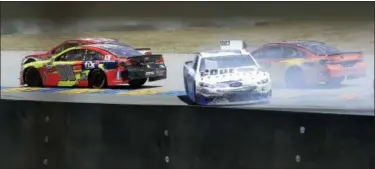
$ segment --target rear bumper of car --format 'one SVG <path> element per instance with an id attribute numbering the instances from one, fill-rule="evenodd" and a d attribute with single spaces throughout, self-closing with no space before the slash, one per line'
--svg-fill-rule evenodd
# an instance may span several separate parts
<path id="1" fill-rule="evenodd" d="M 197 88 L 197 93 L 205 97 L 217 97 L 230 95 L 234 95 L 240 93 L 254 92 L 261 93 L 267 93 L 270 89 L 271 91 L 271 83 L 267 82 L 269 83 L 266 83 L 258 85 L 252 85 L 244 86 L 236 88 L 215 88 L 201 87 Z"/>
<path id="2" fill-rule="evenodd" d="M 116 69 L 106 71 L 107 80 L 109 86 L 114 86 L 119 85 L 128 84 L 130 80 L 141 79 L 147 78 L 149 82 L 153 81 L 157 81 L 159 80 L 166 79 L 167 77 L 167 68 L 164 66 L 159 66 L 155 68 L 150 67 L 150 68 L 144 67 L 146 68 L 140 67 L 132 67 L 128 68 Z"/>
<path id="3" fill-rule="evenodd" d="M 353 79 L 357 78 L 366 77 L 366 63 L 363 61 L 359 62 L 356 63 L 356 64 L 348 66 L 343 65 L 345 66 L 339 64 L 329 65 L 323 70 L 319 72 L 318 76 L 318 80 L 324 82 L 326 82 L 333 78 L 338 78 L 345 77 L 348 79 Z"/>
<path id="4" fill-rule="evenodd" d="M 356 64 L 348 66 L 344 66 L 339 64 L 327 66 L 327 73 L 331 78 L 340 77 L 345 77 L 343 76 L 350 77 L 365 77 L 366 75 L 366 63 L 364 61 L 358 62 Z"/>
<path id="5" fill-rule="evenodd" d="M 267 102 L 271 99 L 272 95 L 272 90 L 271 90 L 266 93 L 252 92 L 251 91 L 249 95 L 245 93 L 227 96 L 211 97 L 197 96 L 197 103 L 201 105 L 232 105 L 251 104 L 258 103 Z"/>
<path id="6" fill-rule="evenodd" d="M 155 81 L 165 79 L 167 78 L 167 70 L 165 66 L 164 67 L 154 68 L 145 68 L 137 67 L 129 68 L 121 72 L 121 77 L 124 79 L 130 79 L 128 80 L 139 79 L 148 78 L 150 82 L 151 81 Z"/>

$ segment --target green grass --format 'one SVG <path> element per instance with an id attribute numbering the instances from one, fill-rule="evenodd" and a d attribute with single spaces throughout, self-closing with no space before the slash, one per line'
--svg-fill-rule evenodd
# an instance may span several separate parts
<path id="1" fill-rule="evenodd" d="M 46 50 L 58 44 L 67 39 L 77 37 L 102 37 L 115 38 L 132 45 L 136 47 L 151 47 L 154 51 L 172 53 L 190 53 L 206 49 L 210 49 L 217 48 L 219 39 L 241 39 L 246 41 L 250 47 L 256 47 L 264 43 L 286 40 L 313 40 L 326 42 L 344 50 L 361 50 L 368 54 L 373 54 L 374 50 L 374 21 L 352 21 L 348 22 L 344 21 L 312 21 L 310 22 L 300 22 L 278 23 L 268 25 L 249 27 L 251 26 L 231 28 L 189 28 L 173 30 L 143 31 L 124 31 L 102 32 L 92 32 L 64 34 L 60 33 L 51 34 L 25 35 L 7 35 L 1 36 L 1 50 Z"/>

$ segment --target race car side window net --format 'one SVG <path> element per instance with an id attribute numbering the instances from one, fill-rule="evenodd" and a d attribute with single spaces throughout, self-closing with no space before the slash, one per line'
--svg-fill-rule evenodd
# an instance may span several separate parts
<path id="1" fill-rule="evenodd" d="M 263 49 L 262 50 L 262 58 L 281 58 L 282 56 L 282 50 L 281 50 L 282 48 L 278 46 L 270 46 L 268 47 L 267 47 Z"/>
<path id="2" fill-rule="evenodd" d="M 88 61 L 101 60 L 103 59 L 103 55 L 102 55 L 99 53 L 94 51 L 88 50 L 86 54 L 85 55 L 85 60 Z"/>
<path id="3" fill-rule="evenodd" d="M 282 57 L 285 58 L 301 58 L 305 57 L 305 53 L 302 52 L 292 47 L 283 47 L 283 53 Z"/>
<path id="4" fill-rule="evenodd" d="M 68 52 L 63 54 L 59 57 L 54 60 L 56 61 L 78 61 L 83 59 L 83 56 L 84 52 L 83 54 L 84 51 L 80 49 L 76 49 L 72 50 Z"/>

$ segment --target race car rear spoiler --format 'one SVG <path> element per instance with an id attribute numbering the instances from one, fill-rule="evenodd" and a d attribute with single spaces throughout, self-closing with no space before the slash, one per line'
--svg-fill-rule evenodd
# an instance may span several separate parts
<path id="1" fill-rule="evenodd" d="M 151 48 L 135 48 L 135 50 L 151 50 Z"/>
<path id="2" fill-rule="evenodd" d="M 163 63 L 164 61 L 163 56 L 160 54 L 155 54 L 151 55 L 144 55 L 132 56 L 128 57 L 129 61 L 136 65 L 138 65 L 142 63 Z"/>
<path id="3" fill-rule="evenodd" d="M 342 55 L 347 55 L 356 54 L 361 55 L 364 53 L 361 51 L 344 51 L 340 52 L 337 52 L 322 54 L 327 56 Z"/>

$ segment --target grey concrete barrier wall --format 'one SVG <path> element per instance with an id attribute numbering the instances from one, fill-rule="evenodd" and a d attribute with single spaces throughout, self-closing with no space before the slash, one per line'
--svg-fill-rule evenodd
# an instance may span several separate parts
<path id="1" fill-rule="evenodd" d="M 124 168 L 135 169 L 140 168 L 151 169 L 182 169 L 186 168 L 205 169 L 211 168 L 220 169 L 274 169 L 373 169 L 374 131 L 374 116 L 294 113 L 235 109 L 169 106 L 142 106 L 69 103 L 58 103 L 30 101 L 0 100 L 0 168 L 15 169 L 39 169 L 44 168 L 63 169 L 117 169 Z"/>

